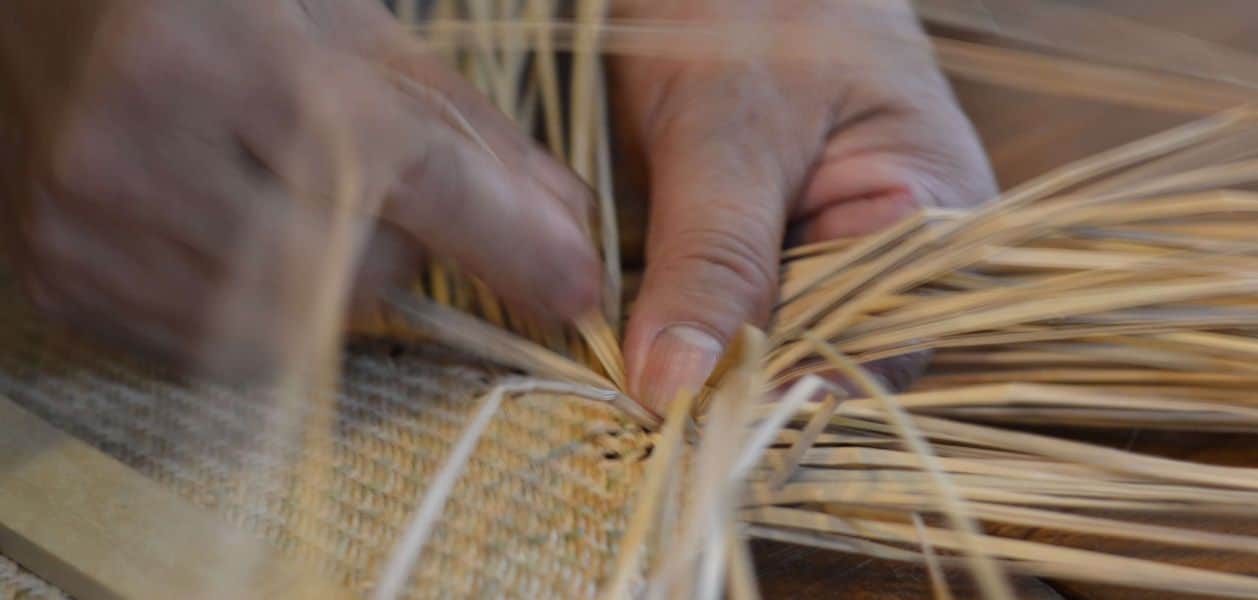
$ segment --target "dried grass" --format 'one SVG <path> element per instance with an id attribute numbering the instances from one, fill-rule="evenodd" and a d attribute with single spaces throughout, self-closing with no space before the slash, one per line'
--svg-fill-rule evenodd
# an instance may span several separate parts
<path id="1" fill-rule="evenodd" d="M 950 598 L 941 569 L 960 566 L 974 570 L 985 598 L 1011 598 L 1007 575 L 1015 573 L 1232 597 L 1258 597 L 1256 578 L 1000 536 L 1000 524 L 1220 552 L 1258 554 L 1258 538 L 1139 522 L 1146 515 L 1224 516 L 1252 521 L 1258 504 L 1258 469 L 1206 465 L 1163 458 L 1021 429 L 1025 425 L 1110 429 L 1258 431 L 1258 224 L 1258 164 L 1252 157 L 1258 123 L 1249 107 L 1252 58 L 1177 37 L 1177 61 L 1163 69 L 1142 57 L 1118 56 L 1109 65 L 939 39 L 934 42 L 945 65 L 964 75 L 1047 92 L 1212 116 L 1056 170 L 1014 189 L 974 213 L 925 212 L 870 238 L 791 249 L 783 258 L 781 299 L 766 337 L 748 330 L 706 398 L 678 401 L 664 424 L 632 522 L 622 540 L 622 562 L 603 592 L 609 597 L 755 597 L 745 539 L 757 537 L 927 565 L 939 598 Z M 576 22 L 555 21 L 551 2 L 533 0 L 491 10 L 487 2 L 470 2 L 467 22 L 452 7 L 423 29 L 448 49 L 467 49 L 469 74 L 483 82 L 502 108 L 525 123 L 539 122 L 550 147 L 597 187 L 602 200 L 594 235 L 619 282 L 606 111 L 596 53 L 657 51 L 708 56 L 740 47 L 718 42 L 737 27 L 693 29 L 604 21 L 605 2 L 579 2 Z M 619 303 L 561 335 L 547 334 L 477 294 L 476 283 L 436 264 L 421 290 L 435 302 L 396 299 L 407 327 L 531 375 L 595 387 L 647 425 L 657 421 L 627 398 L 618 340 Z M 1073 10 L 1049 12 L 1052 27 L 935 4 L 925 15 L 955 27 L 975 28 L 1060 49 L 1072 20 L 1089 16 Z M 937 352 L 933 371 L 910 392 L 892 395 L 858 365 L 925 350 Z M 574 51 L 570 118 L 562 123 L 555 52 Z M 800 42 L 773 47 L 785 59 L 824 43 L 803 26 L 774 25 L 772 31 Z M 815 376 L 838 372 L 863 391 L 854 399 Z M 1093 36 L 1070 52 L 1096 59 L 1113 46 Z M 514 334 L 438 304 L 513 326 Z M 1113 26 L 1145 36 L 1155 33 L 1119 22 Z M 1195 60 L 1216 69 L 1203 74 L 1188 68 Z M 699 436 L 683 444 L 693 416 Z"/>

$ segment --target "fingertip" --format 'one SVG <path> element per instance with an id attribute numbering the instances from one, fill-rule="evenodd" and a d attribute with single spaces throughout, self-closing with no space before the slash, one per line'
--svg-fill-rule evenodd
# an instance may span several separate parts
<path id="1" fill-rule="evenodd" d="M 600 304 L 602 292 L 601 264 L 592 255 L 574 259 L 572 268 L 556 268 L 552 276 L 544 282 L 545 290 L 548 295 L 547 309 L 559 320 L 569 322 L 596 309 Z"/>
<path id="2" fill-rule="evenodd" d="M 724 343 L 710 332 L 696 325 L 683 323 L 670 325 L 658 333 L 650 343 L 646 353 L 645 360 L 631 384 L 634 396 L 643 405 L 659 414 L 665 414 L 669 405 L 680 393 L 695 394 L 700 392 L 724 352 Z"/>
<path id="3" fill-rule="evenodd" d="M 580 222 L 587 222 L 590 217 L 590 212 L 596 204 L 596 195 L 594 190 L 574 172 L 541 147 L 534 144 L 529 150 L 525 162 L 528 176 L 533 178 L 537 185 L 554 197 Z"/>
<path id="4" fill-rule="evenodd" d="M 535 206 L 521 222 L 516 223 L 515 243 L 508 246 L 497 241 L 501 260 L 485 278 L 510 303 L 543 322 L 555 324 L 568 323 L 596 309 L 601 303 L 604 277 L 602 262 L 594 244 L 570 215 L 549 201 Z"/>

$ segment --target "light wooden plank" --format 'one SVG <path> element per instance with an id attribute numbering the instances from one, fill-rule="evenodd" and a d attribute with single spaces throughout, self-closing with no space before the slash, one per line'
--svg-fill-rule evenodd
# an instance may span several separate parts
<path id="1" fill-rule="evenodd" d="M 278 556 L 264 541 L 183 500 L 127 466 L 50 425 L 5 398 L 0 398 L 0 552 L 73 596 L 84 599 L 259 598 L 339 599 L 355 597 L 320 574 Z"/>

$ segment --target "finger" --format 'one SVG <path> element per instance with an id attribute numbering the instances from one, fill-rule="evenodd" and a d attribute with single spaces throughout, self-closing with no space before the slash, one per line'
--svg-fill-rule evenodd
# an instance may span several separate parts
<path id="1" fill-rule="evenodd" d="M 51 323 L 61 326 L 81 339 L 94 341 L 117 348 L 124 348 L 142 357 L 179 369 L 195 364 L 184 338 L 150 323 L 118 317 L 126 314 L 127 307 L 117 305 L 116 299 L 99 293 L 99 289 L 82 279 L 60 279 L 53 283 L 45 282 L 44 273 L 34 272 L 24 277 L 23 286 L 33 306 Z"/>
<path id="2" fill-rule="evenodd" d="M 933 356 L 933 352 L 926 350 L 882 359 L 864 366 L 868 371 L 882 381 L 890 392 L 897 393 L 906 391 L 919 379 L 923 376 Z"/>
<path id="3" fill-rule="evenodd" d="M 468 133 L 485 146 L 508 169 L 520 177 L 532 179 L 569 209 L 579 222 L 587 223 L 595 202 L 590 187 L 523 131 L 468 82 L 451 70 L 425 46 L 422 39 L 399 29 L 400 33 L 383 44 L 383 54 L 380 59 L 402 78 L 397 84 L 410 98 L 444 120 L 454 130 Z"/>
<path id="4" fill-rule="evenodd" d="M 25 286 L 37 308 L 47 316 L 71 326 L 78 331 L 156 357 L 163 357 L 163 362 L 185 367 L 195 364 L 193 348 L 197 347 L 203 318 L 197 307 L 214 292 L 198 263 L 161 239 L 130 228 L 102 228 L 90 213 L 63 209 L 58 202 L 43 200 L 37 203 L 29 229 L 28 258 L 23 265 Z"/>
<path id="5" fill-rule="evenodd" d="M 293 207 L 272 179 L 258 178 L 240 166 L 232 137 L 220 134 L 211 111 L 193 111 L 191 115 L 151 114 L 151 120 L 164 124 L 165 135 L 153 139 L 145 132 L 119 132 L 112 128 L 123 119 L 95 119 L 59 141 L 51 167 L 39 178 L 29 234 L 43 297 L 63 317 L 85 330 L 185 369 L 235 375 L 260 372 L 276 353 L 280 336 L 275 271 L 246 280 L 241 272 L 260 271 L 280 257 L 271 244 L 292 238 L 287 216 Z M 306 258 L 326 240 L 326 236 L 306 235 L 306 250 L 292 253 Z M 138 169 L 122 157 L 140 158 L 146 168 Z"/>
<path id="6" fill-rule="evenodd" d="M 284 130 L 270 130 L 260 123 L 246 139 L 259 148 L 264 164 L 291 188 L 335 188 L 337 174 L 355 168 L 365 205 L 374 207 L 377 196 L 384 199 L 378 215 L 438 257 L 452 261 L 480 278 L 508 302 L 544 320 L 568 320 L 596 306 L 601 280 L 597 255 L 574 208 L 573 196 L 584 192 L 579 188 L 559 195 L 528 172 L 511 168 L 511 157 L 519 155 L 509 147 L 499 153 L 487 147 L 479 134 L 492 128 L 471 131 L 457 126 L 427 94 L 399 87 L 363 62 L 322 56 L 324 91 L 288 101 L 303 113 Z"/>
<path id="7" fill-rule="evenodd" d="M 924 206 L 913 193 L 901 189 L 889 189 L 882 194 L 863 197 L 841 198 L 827 202 L 819 213 L 808 215 L 792 228 L 792 232 L 788 239 L 793 244 L 809 244 L 844 238 L 864 236 L 887 228 L 921 210 Z"/>
<path id="8" fill-rule="evenodd" d="M 781 170 L 771 152 L 754 151 L 755 144 L 739 144 L 727 135 L 722 144 L 702 142 L 711 136 L 681 135 L 670 140 L 664 138 L 651 146 L 651 209 L 645 278 L 627 329 L 625 348 L 633 390 L 637 399 L 658 412 L 681 390 L 697 391 L 705 381 L 739 327 L 747 323 L 763 325 L 769 315 L 777 289 L 777 266 L 789 192 L 781 183 Z"/>
<path id="9" fill-rule="evenodd" d="M 836 132 L 828 144 L 823 161 L 812 177 L 801 199 L 801 217 L 792 230 L 803 244 L 871 234 L 888 227 L 922 209 L 931 207 L 962 208 L 978 205 L 995 197 L 996 188 L 991 171 L 968 121 L 949 102 L 935 102 L 928 108 L 883 111 Z M 932 353 L 921 352 L 890 358 L 865 366 L 894 392 L 904 392 L 924 374 Z M 851 389 L 847 382 L 840 380 L 839 384 Z"/>
<path id="10" fill-rule="evenodd" d="M 416 241 L 394 225 L 384 222 L 378 222 L 371 233 L 350 292 L 351 322 L 376 316 L 381 308 L 382 299 L 387 292 L 405 288 L 419 280 L 423 262 L 423 253 Z"/>
<path id="11" fill-rule="evenodd" d="M 531 179 L 512 172 L 466 137 L 425 119 L 416 119 L 411 130 L 410 158 L 402 163 L 402 177 L 383 209 L 382 217 L 421 241 L 429 252 L 452 261 L 481 279 L 508 302 L 544 320 L 569 320 L 597 306 L 602 279 L 599 258 L 583 227 L 554 195 Z"/>
<path id="12" fill-rule="evenodd" d="M 924 208 L 963 208 L 975 206 L 995 198 L 996 188 L 991 170 L 970 124 L 949 97 L 938 98 L 938 94 L 923 94 L 928 102 L 896 101 L 871 116 L 835 131 L 827 145 L 824 156 L 803 194 L 797 220 L 803 242 L 809 243 L 873 233 L 889 226 Z"/>

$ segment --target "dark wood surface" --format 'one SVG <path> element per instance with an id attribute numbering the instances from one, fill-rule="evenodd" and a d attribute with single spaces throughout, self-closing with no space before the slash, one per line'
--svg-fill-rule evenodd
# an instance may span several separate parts
<path id="1" fill-rule="evenodd" d="M 960 100 L 973 121 L 987 149 L 1002 187 L 1009 187 L 1072 161 L 1081 159 L 1188 121 L 1196 117 L 1056 97 L 967 82 L 956 82 L 955 87 Z M 1208 41 L 1224 48 L 1258 55 L 1258 2 L 1248 0 L 1040 0 L 1048 3 L 1072 5 L 1100 11 L 1147 26 Z M 1062 38 L 1059 43 L 1069 46 L 1069 38 Z M 986 0 L 990 4 L 995 5 L 1005 0 Z"/>
<path id="2" fill-rule="evenodd" d="M 845 600 L 908 600 L 933 597 L 927 571 L 919 566 L 858 557 L 771 542 L 755 541 L 752 546 L 763 595 L 766 599 L 818 599 L 841 598 Z M 1029 600 L 1064 600 L 1062 596 L 1046 583 L 1030 578 L 1018 578 L 1014 584 L 1019 598 Z M 957 600 L 979 597 L 977 591 L 969 579 L 955 572 L 949 576 L 949 588 Z"/>
<path id="3" fill-rule="evenodd" d="M 908 600 L 933 597 L 927 574 L 921 567 L 757 541 L 752 545 L 765 598 L 885 600 Z M 1089 441 L 1107 443 L 1141 452 L 1211 464 L 1258 467 L 1258 436 L 1133 431 L 1101 436 L 1077 436 Z M 1169 563 L 1258 576 L 1258 556 L 1153 547 L 1147 544 L 1095 538 L 1049 531 L 1025 530 L 1003 530 L 1003 535 L 1091 549 Z M 1018 597 L 1033 600 L 1189 600 L 1197 597 L 1065 581 L 1043 582 L 1023 577 L 1016 582 Z M 1194 520 L 1191 526 L 1235 534 L 1258 535 L 1258 520 L 1219 519 L 1211 521 Z M 966 577 L 955 574 L 950 579 L 950 586 L 957 600 L 979 597 Z M 1162 519 L 1162 525 L 1188 525 Z"/>

